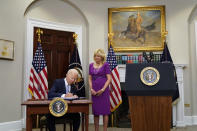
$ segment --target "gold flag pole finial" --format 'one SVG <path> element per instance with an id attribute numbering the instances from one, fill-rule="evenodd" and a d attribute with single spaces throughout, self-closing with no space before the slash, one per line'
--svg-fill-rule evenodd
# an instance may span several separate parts
<path id="1" fill-rule="evenodd" d="M 77 38 L 78 40 L 78 35 L 75 33 L 73 35 L 75 45 L 76 43 Z"/>
<path id="2" fill-rule="evenodd" d="M 113 40 L 114 33 L 108 33 L 108 39 L 110 44 L 112 44 L 112 40 Z"/>
<path id="3" fill-rule="evenodd" d="M 36 31 L 36 33 L 38 36 L 38 42 L 42 43 L 41 42 L 41 36 L 43 33 L 43 32 L 39 27 Z"/>

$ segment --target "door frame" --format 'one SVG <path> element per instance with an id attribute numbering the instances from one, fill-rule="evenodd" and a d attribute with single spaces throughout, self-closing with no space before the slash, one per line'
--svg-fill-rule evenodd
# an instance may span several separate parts
<path id="1" fill-rule="evenodd" d="M 38 27 L 42 28 L 51 29 L 62 31 L 74 32 L 78 35 L 78 39 L 77 39 L 79 55 L 81 60 L 81 62 L 83 62 L 82 57 L 82 26 L 80 25 L 76 25 L 60 23 L 53 22 L 41 20 L 31 18 L 27 18 L 26 28 L 26 32 L 24 48 L 24 74 L 23 72 L 24 79 L 23 96 L 23 101 L 27 100 L 27 99 L 31 98 L 30 94 L 28 92 L 28 86 L 30 74 L 30 70 L 32 65 L 33 55 L 33 32 L 34 27 Z M 25 127 L 26 114 L 26 110 L 24 108 L 23 113 L 23 127 Z"/>

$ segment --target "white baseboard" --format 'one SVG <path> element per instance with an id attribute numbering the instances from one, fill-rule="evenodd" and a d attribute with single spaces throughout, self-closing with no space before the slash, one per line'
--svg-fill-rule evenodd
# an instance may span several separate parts
<path id="1" fill-rule="evenodd" d="M 89 115 L 89 124 L 94 124 L 94 115 Z M 100 116 L 99 119 L 99 125 L 103 125 L 103 116 Z"/>
<path id="2" fill-rule="evenodd" d="M 185 127 L 186 125 L 184 121 L 176 121 L 176 127 Z"/>
<path id="3" fill-rule="evenodd" d="M 183 127 L 188 126 L 197 125 L 197 116 L 185 116 L 184 119 L 184 121 L 176 121 L 176 122 L 175 126 L 178 127 Z M 94 116 L 93 115 L 89 115 L 89 123 L 92 124 L 94 123 Z M 103 118 L 104 117 L 100 116 L 99 123 L 99 125 L 103 125 Z"/>
<path id="4" fill-rule="evenodd" d="M 20 119 L 22 120 L 14 121 L 0 123 L 0 131 L 21 131 L 23 127 L 24 129 L 25 127 L 25 123 L 24 119 Z M 194 125 L 197 125 L 197 116 L 185 116 L 184 119 L 184 121 L 177 121 L 176 123 L 176 127 L 182 127 Z M 94 123 L 94 117 L 93 115 L 89 115 L 89 123 L 92 124 Z M 103 125 L 103 118 L 104 117 L 100 116 L 99 123 L 99 125 Z"/>
<path id="5" fill-rule="evenodd" d="M 193 125 L 197 125 L 197 116 L 193 116 L 192 118 L 193 122 Z"/>
<path id="6" fill-rule="evenodd" d="M 185 123 L 184 121 L 185 125 L 191 126 L 189 125 L 192 125 L 193 121 L 192 120 L 192 116 L 185 116 L 184 119 Z"/>
<path id="7" fill-rule="evenodd" d="M 188 125 L 189 126 L 193 125 L 197 125 L 197 116 L 186 116 L 184 117 L 185 121 L 186 122 L 184 122 L 186 126 Z"/>
<path id="8" fill-rule="evenodd" d="M 0 123 L 0 131 L 21 131 L 22 129 L 22 120 L 17 120 L 19 121 L 13 121 Z"/>

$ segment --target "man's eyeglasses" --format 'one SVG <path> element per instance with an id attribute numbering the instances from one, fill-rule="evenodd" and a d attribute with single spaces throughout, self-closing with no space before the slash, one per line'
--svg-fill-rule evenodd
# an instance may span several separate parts
<path id="1" fill-rule="evenodd" d="M 69 79 L 73 81 L 77 81 L 77 78 L 73 78 L 68 75 Z"/>

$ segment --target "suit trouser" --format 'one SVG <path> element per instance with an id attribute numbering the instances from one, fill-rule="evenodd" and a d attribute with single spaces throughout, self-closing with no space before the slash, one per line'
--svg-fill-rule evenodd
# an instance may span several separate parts
<path id="1" fill-rule="evenodd" d="M 49 130 L 50 131 L 56 131 L 55 124 L 55 120 L 58 119 L 66 119 L 73 120 L 73 131 L 78 131 L 80 124 L 80 114 L 78 113 L 70 113 L 66 114 L 64 116 L 60 117 L 54 117 L 53 115 L 49 114 L 47 116 L 47 126 Z"/>

